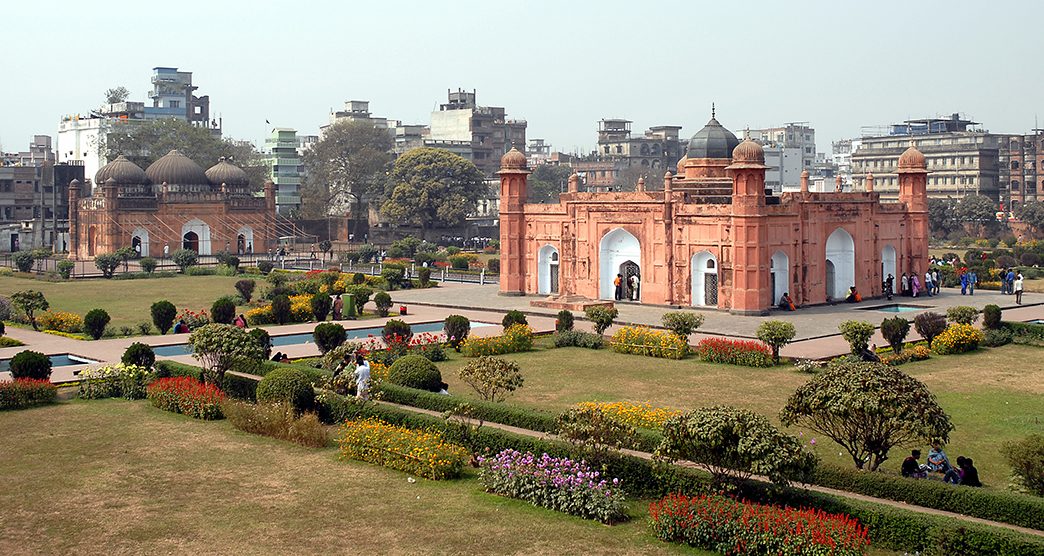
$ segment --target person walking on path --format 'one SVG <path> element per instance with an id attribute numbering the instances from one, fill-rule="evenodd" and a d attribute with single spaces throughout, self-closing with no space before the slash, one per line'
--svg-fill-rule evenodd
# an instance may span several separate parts
<path id="1" fill-rule="evenodd" d="M 921 289 L 919 278 L 917 273 L 913 273 L 911 276 L 911 282 L 910 284 L 911 294 L 914 298 L 918 297 L 919 290 Z"/>
<path id="2" fill-rule="evenodd" d="M 978 279 L 977 278 L 977 273 L 972 269 L 968 274 L 969 294 L 973 296 Z"/>
<path id="3" fill-rule="evenodd" d="M 1008 294 L 1014 294 L 1014 284 L 1016 276 L 1013 269 L 1008 269 L 1006 273 L 1006 277 L 1007 291 Z"/>
<path id="4" fill-rule="evenodd" d="M 344 302 L 340 294 L 335 295 L 332 307 L 333 315 L 333 320 L 338 321 L 342 319 L 343 308 Z"/>
<path id="5" fill-rule="evenodd" d="M 1022 304 L 1022 299 L 1024 283 L 1023 275 L 1020 273 L 1016 275 L 1012 283 L 1017 306 Z"/>
<path id="6" fill-rule="evenodd" d="M 960 277 L 961 295 L 966 295 L 968 287 L 969 282 L 969 278 L 968 273 L 962 273 Z"/>
<path id="7" fill-rule="evenodd" d="M 934 287 L 934 295 L 939 295 L 941 286 L 939 273 L 937 269 L 932 271 L 932 283 Z"/>
<path id="8" fill-rule="evenodd" d="M 924 290 L 928 297 L 931 297 L 933 289 L 934 288 L 930 271 L 926 271 L 924 278 Z"/>

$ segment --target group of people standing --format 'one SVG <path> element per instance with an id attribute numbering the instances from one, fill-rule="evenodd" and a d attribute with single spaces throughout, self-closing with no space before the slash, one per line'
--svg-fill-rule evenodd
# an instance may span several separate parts
<path id="1" fill-rule="evenodd" d="M 1002 271 L 1000 276 L 1001 280 L 1001 294 L 1015 295 L 1017 305 L 1021 305 L 1024 286 L 1024 278 L 1021 272 L 1017 272 L 1013 269 L 1007 268 Z"/>
<path id="2" fill-rule="evenodd" d="M 900 280 L 900 296 L 917 297 L 922 293 L 930 297 L 940 294 L 941 282 L 938 270 L 930 270 L 925 273 L 922 282 L 919 273 L 902 274 Z"/>
<path id="3" fill-rule="evenodd" d="M 639 297 L 640 278 L 636 275 L 632 275 L 626 279 L 619 272 L 614 280 L 615 294 L 615 300 L 619 301 L 623 300 L 638 301 Z M 625 292 L 625 285 L 627 289 Z"/>
<path id="4" fill-rule="evenodd" d="M 903 477 L 922 479 L 927 478 L 931 472 L 941 474 L 943 482 L 974 487 L 981 487 L 982 485 L 972 459 L 962 456 L 958 456 L 956 468 L 951 464 L 940 444 L 937 442 L 932 444 L 925 464 L 918 463 L 921 453 L 918 449 L 912 450 L 911 455 L 904 460 L 901 467 L 901 473 Z"/>

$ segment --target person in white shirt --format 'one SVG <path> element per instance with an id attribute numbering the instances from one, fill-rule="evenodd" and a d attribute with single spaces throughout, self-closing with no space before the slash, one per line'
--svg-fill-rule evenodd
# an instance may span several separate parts
<path id="1" fill-rule="evenodd" d="M 357 353 L 356 358 L 356 367 L 355 371 L 356 385 L 356 397 L 360 399 L 368 399 L 368 393 L 370 382 L 370 366 L 363 355 Z"/>
<path id="2" fill-rule="evenodd" d="M 1022 274 L 1020 273 L 1016 275 L 1013 285 L 1014 292 L 1016 297 L 1016 304 L 1021 305 L 1023 290 L 1024 279 Z"/>

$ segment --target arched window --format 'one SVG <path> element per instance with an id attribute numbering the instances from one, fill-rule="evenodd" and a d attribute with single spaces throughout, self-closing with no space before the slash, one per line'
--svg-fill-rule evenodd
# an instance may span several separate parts
<path id="1" fill-rule="evenodd" d="M 1012 160 L 1014 161 L 1011 161 L 1011 168 L 1012 170 L 1016 170 L 1019 169 L 1019 163 L 1020 162 Z"/>
<path id="2" fill-rule="evenodd" d="M 707 261 L 706 268 L 712 271 L 715 267 L 715 263 L 716 264 L 714 259 L 710 259 L 708 260 Z"/>

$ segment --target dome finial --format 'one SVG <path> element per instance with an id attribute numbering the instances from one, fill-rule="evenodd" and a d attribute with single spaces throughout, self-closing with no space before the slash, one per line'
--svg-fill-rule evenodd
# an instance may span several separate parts
<path id="1" fill-rule="evenodd" d="M 715 104 L 716 103 L 712 102 L 712 119 L 716 118 L 716 109 Z"/>

